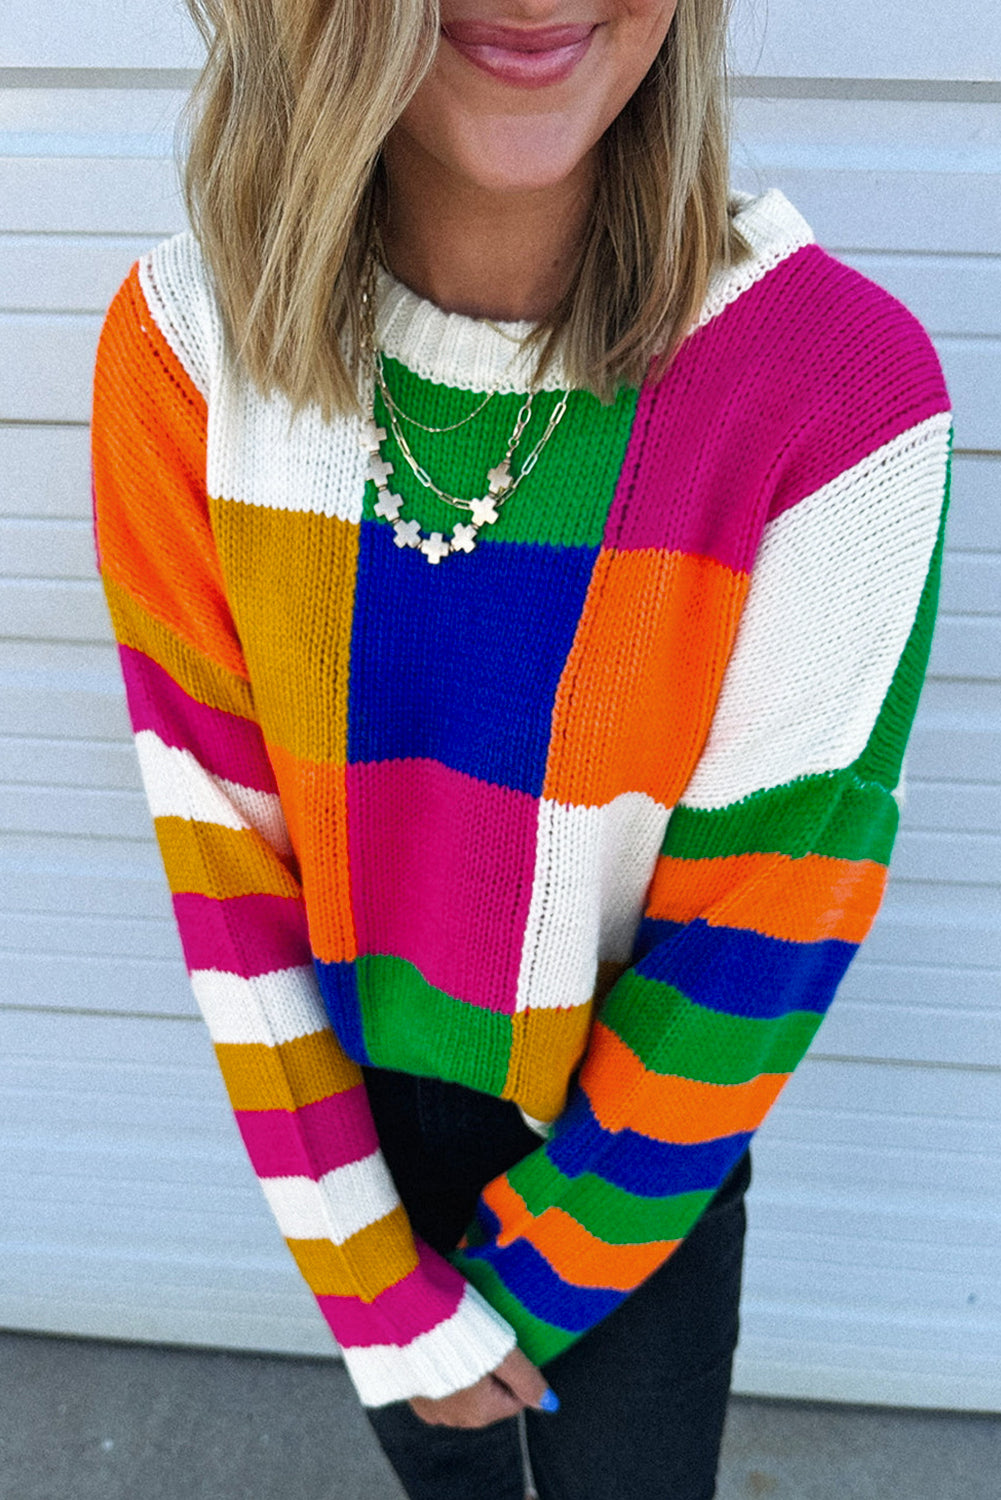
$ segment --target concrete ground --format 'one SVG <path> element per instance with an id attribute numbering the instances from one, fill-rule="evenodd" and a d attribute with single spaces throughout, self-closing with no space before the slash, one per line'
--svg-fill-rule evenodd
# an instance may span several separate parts
<path id="1" fill-rule="evenodd" d="M 0 1333 L 0 1500 L 404 1500 L 400 1489 L 378 1449 L 341 1365 L 327 1361 L 274 1358 Z M 1001 1495 L 1001 1417 L 889 1410 L 736 1398 L 728 1420 L 718 1500 L 998 1500 Z"/>

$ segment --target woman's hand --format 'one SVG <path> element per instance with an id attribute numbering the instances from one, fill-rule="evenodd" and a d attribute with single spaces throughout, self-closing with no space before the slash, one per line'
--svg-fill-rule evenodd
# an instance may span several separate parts
<path id="1" fill-rule="evenodd" d="M 427 1424 L 471 1428 L 482 1427 L 514 1415 L 526 1407 L 554 1411 L 558 1409 L 558 1402 L 541 1371 L 516 1347 L 499 1365 L 475 1384 L 439 1399 L 415 1397 L 409 1403 L 416 1414 Z"/>

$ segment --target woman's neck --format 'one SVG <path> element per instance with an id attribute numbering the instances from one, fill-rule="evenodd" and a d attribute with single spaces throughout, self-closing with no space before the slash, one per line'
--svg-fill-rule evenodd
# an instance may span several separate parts
<path id="1" fill-rule="evenodd" d="M 389 269 L 399 280 L 446 311 L 501 321 L 539 321 L 549 314 L 565 292 L 576 268 L 593 197 L 593 165 L 586 159 L 574 177 L 549 188 L 510 194 L 491 193 L 454 181 L 435 163 L 427 161 L 409 141 L 387 142 L 384 157 L 388 186 L 388 209 L 381 233 Z"/>

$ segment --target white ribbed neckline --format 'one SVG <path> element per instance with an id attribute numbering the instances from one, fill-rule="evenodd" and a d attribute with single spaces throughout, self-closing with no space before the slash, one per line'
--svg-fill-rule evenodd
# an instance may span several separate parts
<path id="1" fill-rule="evenodd" d="M 380 349 L 425 380 L 473 392 L 525 392 L 531 387 L 536 355 L 517 346 L 534 327 L 530 322 L 490 322 L 446 311 L 419 295 L 381 268 L 377 288 L 378 305 L 376 336 Z M 808 225 L 779 190 L 774 188 L 757 197 L 735 191 L 730 196 L 740 204 L 735 221 L 754 251 L 752 260 L 715 274 L 696 326 L 709 321 L 783 259 L 814 239 Z M 556 359 L 542 382 L 542 390 L 566 389 L 567 384 L 562 361 Z"/>

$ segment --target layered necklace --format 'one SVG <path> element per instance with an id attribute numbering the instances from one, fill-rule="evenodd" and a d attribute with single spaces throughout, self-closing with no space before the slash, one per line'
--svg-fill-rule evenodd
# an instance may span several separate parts
<path id="1" fill-rule="evenodd" d="M 475 549 L 480 528 L 497 523 L 502 506 L 512 497 L 525 477 L 531 472 L 567 410 L 568 392 L 561 392 L 541 436 L 518 466 L 518 472 L 512 475 L 512 466 L 530 420 L 536 391 L 530 391 L 520 409 L 502 457 L 487 473 L 484 494 L 470 498 L 452 495 L 437 485 L 414 456 L 401 424 L 405 423 L 431 435 L 449 434 L 469 424 L 489 406 L 499 393 L 499 386 L 490 391 L 468 416 L 441 427 L 426 425 L 404 412 L 387 387 L 382 351 L 375 346 L 375 301 L 376 263 L 374 255 L 369 260 L 362 295 L 363 359 L 372 394 L 369 414 L 362 424 L 361 446 L 368 455 L 367 475 L 377 490 L 374 515 L 393 527 L 395 545 L 420 551 L 432 566 L 456 552 L 470 553 Z M 388 486 L 394 469 L 382 449 L 388 433 L 376 422 L 375 393 L 379 392 L 395 442 L 414 478 L 443 502 L 464 514 L 468 519 L 457 520 L 450 534 L 440 531 L 424 532 L 416 519 L 403 520 L 401 514 L 405 501 Z"/>

